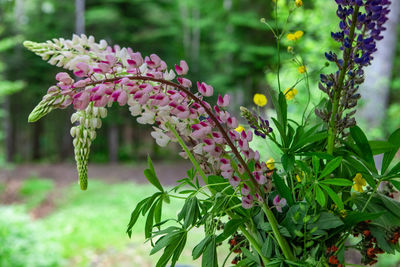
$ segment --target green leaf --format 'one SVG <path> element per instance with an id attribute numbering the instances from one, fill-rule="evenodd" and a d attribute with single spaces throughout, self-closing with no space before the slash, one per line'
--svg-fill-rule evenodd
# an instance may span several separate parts
<path id="1" fill-rule="evenodd" d="M 328 162 L 324 169 L 322 171 L 318 179 L 324 178 L 325 177 L 332 173 L 336 168 L 338 168 L 342 161 L 342 157 L 337 157 L 332 160 Z"/>
<path id="2" fill-rule="evenodd" d="M 320 165 L 320 161 L 319 157 L 315 156 L 312 156 L 312 158 L 313 170 L 316 176 L 319 172 Z"/>
<path id="3" fill-rule="evenodd" d="M 399 175 L 400 178 L 400 162 L 399 162 L 389 171 L 388 175 L 395 175 L 395 174 Z"/>
<path id="4" fill-rule="evenodd" d="M 262 255 L 267 258 L 271 258 L 272 252 L 274 247 L 274 243 L 273 239 L 272 239 L 270 234 L 269 234 L 265 242 L 263 243 L 261 251 Z"/>
<path id="5" fill-rule="evenodd" d="M 146 178 L 147 178 L 149 182 L 162 192 L 164 191 L 164 190 L 158 179 L 154 169 L 154 167 L 150 157 L 148 155 L 148 164 L 149 168 L 144 171 L 144 174 Z"/>
<path id="6" fill-rule="evenodd" d="M 149 211 L 149 213 L 148 213 L 145 225 L 145 238 L 147 238 L 151 237 L 152 233 L 153 224 L 154 220 L 154 213 L 157 203 L 157 202 L 153 204 L 153 205 Z M 158 201 L 160 201 L 159 199 Z"/>
<path id="7" fill-rule="evenodd" d="M 291 192 L 289 188 L 281 177 L 275 172 L 274 172 L 272 177 L 275 185 L 281 198 L 285 198 L 290 206 L 294 203 Z"/>
<path id="8" fill-rule="evenodd" d="M 297 150 L 308 144 L 313 143 L 326 139 L 328 134 L 325 132 L 321 132 L 323 133 L 318 133 L 310 135 L 304 135 L 307 137 L 304 137 L 298 144 L 292 149 L 296 151 Z"/>
<path id="9" fill-rule="evenodd" d="M 281 158 L 282 165 L 286 172 L 289 172 L 293 170 L 295 161 L 295 156 L 291 154 L 283 154 Z"/>
<path id="10" fill-rule="evenodd" d="M 139 216 L 142 208 L 144 205 L 151 197 L 147 197 L 149 198 L 144 199 L 137 204 L 134 210 L 131 215 L 130 222 L 128 223 L 127 232 L 129 237 L 131 237 L 132 231 L 132 229 L 135 224 L 136 223 Z"/>
<path id="11" fill-rule="evenodd" d="M 335 178 L 331 179 L 328 179 L 319 181 L 319 183 L 322 183 L 328 185 L 346 186 L 352 186 L 353 184 L 353 182 L 347 179 L 341 178 Z"/>
<path id="12" fill-rule="evenodd" d="M 287 124 L 287 102 L 285 97 L 283 93 L 284 92 L 280 92 L 278 98 L 279 104 L 281 111 L 281 118 L 279 118 L 279 122 L 283 125 L 283 129 L 285 129 Z"/>
<path id="13" fill-rule="evenodd" d="M 208 242 L 204 251 L 202 259 L 202 267 L 217 267 L 218 265 L 217 257 L 216 244 L 216 237 L 217 236 L 213 235 L 210 242 Z"/>
<path id="14" fill-rule="evenodd" d="M 342 201 L 334 191 L 329 187 L 325 185 L 321 184 L 319 185 L 327 192 L 329 196 L 337 206 L 340 209 L 338 210 L 342 210 L 344 209 L 344 205 Z"/>
<path id="15" fill-rule="evenodd" d="M 343 221 L 337 216 L 329 212 L 321 212 L 319 220 L 314 224 L 321 230 L 327 230 L 339 227 L 340 226 L 344 225 Z"/>
<path id="16" fill-rule="evenodd" d="M 173 231 L 175 232 L 171 232 L 159 238 L 152 249 L 150 253 L 150 255 L 152 255 L 156 253 L 165 247 L 172 243 L 175 243 L 178 239 L 180 235 L 180 231 Z"/>
<path id="17" fill-rule="evenodd" d="M 225 225 L 223 233 L 222 233 L 216 238 L 216 242 L 219 243 L 223 241 L 234 234 L 237 231 L 238 227 L 244 223 L 244 220 L 242 219 L 230 219 Z"/>
<path id="18" fill-rule="evenodd" d="M 326 202 L 326 198 L 325 195 L 321 189 L 318 185 L 315 186 L 316 194 L 316 201 L 321 205 L 319 206 L 324 207 Z"/>
<path id="19" fill-rule="evenodd" d="M 390 210 L 393 214 L 399 217 L 400 217 L 400 204 L 399 202 L 380 193 L 377 194 L 377 195 L 382 201 L 385 207 Z"/>
<path id="20" fill-rule="evenodd" d="M 384 174 L 387 169 L 398 151 L 400 147 L 400 129 L 397 129 L 396 131 L 392 133 L 388 140 L 394 147 L 391 151 L 385 153 L 383 158 L 382 165 L 381 173 Z"/>
<path id="21" fill-rule="evenodd" d="M 155 224 L 159 224 L 161 222 L 162 208 L 163 200 L 161 197 L 155 205 L 154 218 Z M 160 227 L 159 228 L 160 230 Z"/>
<path id="22" fill-rule="evenodd" d="M 355 126 L 350 128 L 350 133 L 358 148 L 360 149 L 361 153 L 359 156 L 367 162 L 369 166 L 368 166 L 371 171 L 377 172 L 373 155 L 372 151 L 367 138 L 363 132 L 358 126 Z"/>
<path id="23" fill-rule="evenodd" d="M 200 257 L 203 252 L 205 248 L 212 239 L 212 236 L 206 236 L 200 243 L 195 246 L 192 252 L 193 260 L 195 260 Z"/>
<path id="24" fill-rule="evenodd" d="M 170 242 L 166 247 L 162 255 L 157 263 L 156 267 L 165 267 L 173 255 L 172 263 L 171 261 L 171 266 L 174 266 L 180 255 L 185 245 L 187 236 L 187 232 L 185 231 L 180 231 L 179 233 L 178 231 L 178 236 L 175 242 Z"/>
<path id="25" fill-rule="evenodd" d="M 373 220 L 379 218 L 382 214 L 386 213 L 383 211 L 378 213 L 374 213 L 364 212 L 352 211 L 354 212 L 349 212 L 345 218 L 344 219 L 345 224 L 348 226 L 352 226 L 357 224 L 360 222 L 368 220 Z"/>
<path id="26" fill-rule="evenodd" d="M 395 188 L 399 191 L 400 191 L 400 182 L 398 181 L 392 180 L 391 182 Z"/>
<path id="27" fill-rule="evenodd" d="M 388 152 L 394 149 L 395 147 L 392 143 L 385 141 L 376 140 L 372 141 L 369 141 L 369 144 L 371 148 L 373 155 L 378 155 L 383 153 Z"/>

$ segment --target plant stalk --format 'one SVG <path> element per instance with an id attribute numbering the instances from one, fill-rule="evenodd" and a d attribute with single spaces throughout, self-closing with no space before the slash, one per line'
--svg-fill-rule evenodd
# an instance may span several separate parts
<path id="1" fill-rule="evenodd" d="M 264 203 L 262 207 L 263 210 L 266 215 L 268 220 L 270 224 L 274 235 L 277 240 L 280 247 L 286 259 L 293 261 L 295 260 L 295 258 L 286 240 L 281 234 L 279 231 L 278 227 L 278 223 L 274 215 L 267 205 Z"/>
<path id="2" fill-rule="evenodd" d="M 336 116 L 338 113 L 340 100 L 345 78 L 349 64 L 351 53 L 351 47 L 345 49 L 344 54 L 344 60 L 342 68 L 340 72 L 338 82 L 335 87 L 335 91 L 333 100 L 331 117 L 330 118 L 328 128 L 328 133 L 327 154 L 333 155 L 334 148 L 336 136 Z M 350 27 L 349 38 L 352 47 L 354 41 L 356 24 L 357 24 L 357 17 L 360 6 L 356 5 L 353 12 L 352 17 L 352 22 Z"/>

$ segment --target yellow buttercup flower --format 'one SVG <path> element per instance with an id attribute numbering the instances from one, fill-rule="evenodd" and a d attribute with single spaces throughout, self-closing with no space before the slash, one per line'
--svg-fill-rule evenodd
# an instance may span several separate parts
<path id="1" fill-rule="evenodd" d="M 255 94 L 253 98 L 253 102 L 258 106 L 262 107 L 266 105 L 267 103 L 267 99 L 265 95 L 261 94 Z"/>
<path id="2" fill-rule="evenodd" d="M 272 157 L 270 158 L 266 161 L 266 165 L 269 170 L 273 170 L 275 166 L 274 165 L 275 162 L 273 158 Z"/>
<path id="3" fill-rule="evenodd" d="M 239 125 L 236 129 L 235 127 L 235 131 L 239 133 L 240 133 L 245 130 L 243 126 Z"/>
<path id="4" fill-rule="evenodd" d="M 298 41 L 304 34 L 304 32 L 302 31 L 296 31 L 294 34 Z"/>
<path id="5" fill-rule="evenodd" d="M 299 175 L 297 174 L 296 173 L 296 178 L 299 183 L 301 182 L 301 179 Z"/>
<path id="6" fill-rule="evenodd" d="M 301 7 L 303 4 L 302 0 L 295 0 L 295 3 L 297 7 Z"/>
<path id="7" fill-rule="evenodd" d="M 355 177 L 353 179 L 354 183 L 353 188 L 354 190 L 360 192 L 360 193 L 364 192 L 363 186 L 366 186 L 366 181 L 362 176 L 360 173 L 357 173 Z"/>
<path id="8" fill-rule="evenodd" d="M 300 74 L 304 74 L 307 70 L 306 66 L 303 65 L 303 66 L 298 67 L 298 71 Z"/>
<path id="9" fill-rule="evenodd" d="M 291 33 L 287 34 L 287 39 L 291 41 L 296 41 L 300 39 L 304 34 L 304 32 L 302 31 L 296 31 L 295 33 Z"/>
<path id="10" fill-rule="evenodd" d="M 296 96 L 298 92 L 298 90 L 294 88 L 287 88 L 284 92 L 285 97 L 287 100 L 291 100 L 294 99 L 295 95 Z"/>

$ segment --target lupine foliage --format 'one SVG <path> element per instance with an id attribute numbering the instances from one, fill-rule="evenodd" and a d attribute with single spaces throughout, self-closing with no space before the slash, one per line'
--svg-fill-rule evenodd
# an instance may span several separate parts
<path id="1" fill-rule="evenodd" d="M 230 249 L 223 266 L 234 252 L 233 264 L 239 266 L 342 266 L 345 262 L 346 242 L 351 235 L 358 238 L 355 248 L 363 254 L 363 263 L 372 264 L 377 261 L 377 255 L 385 252 L 392 253 L 399 250 L 400 226 L 400 203 L 394 200 L 394 187 L 400 190 L 400 163 L 391 164 L 400 146 L 400 130 L 395 131 L 387 142 L 369 141 L 352 117 L 354 111 L 345 112 L 356 107 L 358 97 L 356 92 L 363 79 L 363 67 L 370 64 L 386 20 L 389 2 L 384 0 L 337 0 L 340 32 L 332 33 L 332 38 L 341 44 L 342 54 L 327 53 L 326 58 L 337 65 L 337 72 L 330 75 L 321 74 L 320 89 L 328 94 L 325 110 L 315 110 L 324 122 L 312 126 L 304 115 L 301 124 L 288 118 L 288 106 L 299 91 L 292 86 L 282 91 L 278 68 L 278 89 L 269 96 L 276 110 L 276 116 L 267 121 L 258 111 L 251 111 L 243 107 L 240 111 L 251 127 L 247 131 L 226 109 L 232 98 L 228 95 L 218 95 L 216 106 L 206 100 L 214 94 L 214 88 L 205 82 L 193 82 L 187 78 L 189 66 L 183 59 L 171 69 L 156 53 L 143 57 L 140 52 L 114 45 L 110 46 L 103 39 L 97 44 L 92 36 L 74 35 L 72 40 L 54 39 L 45 43 L 24 42 L 26 47 L 50 63 L 70 71 L 81 79 L 75 80 L 66 71 L 56 74 L 57 83 L 51 87 L 29 117 L 30 122 L 37 121 L 54 109 L 73 106 L 76 112 L 71 116 L 73 141 L 80 185 L 83 190 L 88 189 L 87 169 L 90 147 L 95 138 L 109 107 L 113 105 L 128 106 L 130 112 L 140 124 L 149 124 L 153 126 L 152 136 L 161 147 L 173 142 L 179 143 L 183 150 L 180 155 L 193 163 L 193 167 L 174 189 L 166 191 L 162 186 L 150 158 L 144 175 L 159 191 L 139 202 L 132 213 L 127 232 L 130 236 L 139 215 L 147 215 L 144 233 L 153 246 L 151 254 L 164 250 L 156 266 L 176 265 L 192 228 L 204 226 L 205 237 L 193 250 L 193 259 L 202 258 L 202 266 L 218 266 L 216 247 L 228 241 Z M 281 162 L 261 162 L 260 153 L 249 146 L 254 134 L 274 144 L 281 150 Z M 162 207 L 172 199 L 184 197 L 185 203 L 176 219 L 162 217 Z M 279 45 L 285 32 L 262 20 L 273 32 Z M 268 101 L 264 95 L 256 95 L 253 102 L 263 108 Z M 298 41 L 305 33 L 298 31 L 286 35 L 290 41 Z M 382 167 L 378 172 L 373 156 L 384 153 Z M 302 6 L 302 1 L 293 1 L 293 12 Z M 298 71 L 307 77 L 307 68 L 302 64 Z M 349 127 L 349 134 L 343 131 Z"/>

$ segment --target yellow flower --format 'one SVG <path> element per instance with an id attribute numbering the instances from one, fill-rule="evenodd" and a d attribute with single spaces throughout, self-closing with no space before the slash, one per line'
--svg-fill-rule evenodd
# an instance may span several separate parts
<path id="1" fill-rule="evenodd" d="M 295 0 L 295 3 L 297 7 L 301 7 L 303 4 L 302 0 Z"/>
<path id="2" fill-rule="evenodd" d="M 296 31 L 294 34 L 298 41 L 304 34 L 304 32 L 302 31 Z"/>
<path id="3" fill-rule="evenodd" d="M 360 193 L 364 192 L 363 186 L 366 186 L 366 181 L 362 176 L 360 173 L 357 173 L 355 177 L 353 179 L 354 183 L 353 188 L 354 190 L 360 192 Z"/>
<path id="4" fill-rule="evenodd" d="M 302 171 L 300 175 L 298 174 L 296 174 L 296 178 L 299 183 L 300 183 L 305 176 L 305 173 L 303 172 Z"/>
<path id="5" fill-rule="evenodd" d="M 255 94 L 253 98 L 253 102 L 258 106 L 262 107 L 266 105 L 267 103 L 267 99 L 265 95 L 261 94 Z"/>
<path id="6" fill-rule="evenodd" d="M 296 41 L 300 39 L 304 34 L 304 32 L 302 31 L 296 31 L 295 33 L 291 33 L 287 34 L 287 39 L 291 41 Z"/>
<path id="7" fill-rule="evenodd" d="M 284 92 L 285 97 L 287 100 L 291 100 L 294 99 L 295 95 L 296 96 L 298 92 L 298 90 L 294 88 L 287 88 Z"/>
<path id="8" fill-rule="evenodd" d="M 273 158 L 272 157 L 270 158 L 266 161 L 266 165 L 269 170 L 273 170 L 275 166 L 274 165 L 275 162 Z"/>
<path id="9" fill-rule="evenodd" d="M 245 130 L 243 126 L 239 125 L 235 130 L 236 132 L 240 133 Z"/>
<path id="10" fill-rule="evenodd" d="M 302 65 L 303 66 L 298 67 L 298 71 L 300 74 L 304 74 L 307 70 L 306 66 Z"/>

